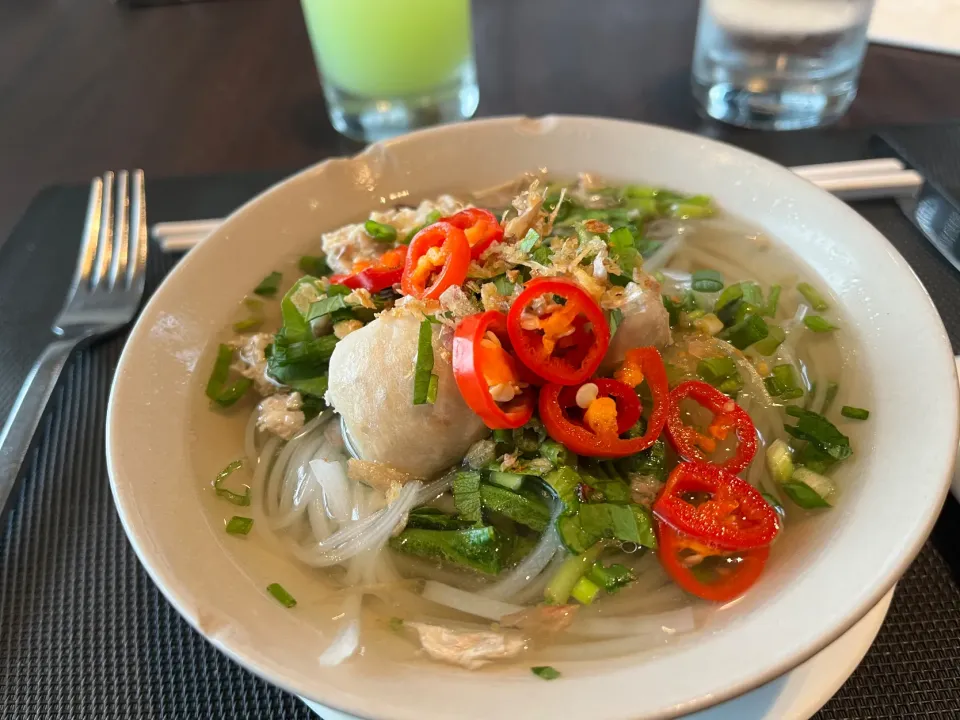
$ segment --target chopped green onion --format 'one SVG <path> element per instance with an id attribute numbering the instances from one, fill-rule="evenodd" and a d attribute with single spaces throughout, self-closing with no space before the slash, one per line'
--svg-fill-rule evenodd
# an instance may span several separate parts
<path id="1" fill-rule="evenodd" d="M 430 376 L 426 399 L 427 404 L 435 404 L 437 398 L 438 390 L 439 376 L 435 374 L 431 374 Z"/>
<path id="2" fill-rule="evenodd" d="M 601 587 L 609 594 L 614 594 L 636 579 L 631 570 L 620 564 L 613 564 L 607 568 L 600 563 L 596 562 L 591 568 L 587 574 L 587 576 L 592 582 Z"/>
<path id="3" fill-rule="evenodd" d="M 339 294 L 334 294 L 319 300 L 311 304 L 306 317 L 308 322 L 313 322 L 325 316 L 347 308 L 343 295 Z"/>
<path id="4" fill-rule="evenodd" d="M 388 224 L 381 223 L 371 219 L 364 222 L 364 230 L 370 237 L 378 241 L 391 243 L 395 241 L 397 237 L 397 233 L 396 228 Z"/>
<path id="5" fill-rule="evenodd" d="M 213 485 L 216 495 L 224 498 L 235 505 L 242 506 L 249 506 L 251 503 L 251 490 L 247 486 L 244 494 L 239 494 L 221 486 L 224 481 L 233 473 L 243 466 L 243 460 L 237 460 L 230 463 L 219 473 L 214 481 Z"/>
<path id="6" fill-rule="evenodd" d="M 324 257 L 318 256 L 305 255 L 300 258 L 298 262 L 298 268 L 306 274 L 315 277 L 322 277 L 330 274 L 331 270 L 327 264 Z"/>
<path id="7" fill-rule="evenodd" d="M 785 332 L 779 325 L 771 324 L 767 325 L 769 333 L 767 337 L 755 343 L 754 348 L 760 355 L 767 356 L 773 355 L 785 339 Z"/>
<path id="8" fill-rule="evenodd" d="M 805 483 L 796 481 L 791 481 L 782 485 L 781 487 L 785 494 L 796 504 L 802 508 L 807 509 L 814 509 L 832 507 L 829 503 Z"/>
<path id="9" fill-rule="evenodd" d="M 727 341 L 739 350 L 743 350 L 755 343 L 769 336 L 769 329 L 765 321 L 759 315 L 749 314 L 741 321 L 720 333 L 718 337 Z"/>
<path id="10" fill-rule="evenodd" d="M 535 229 L 530 228 L 518 246 L 520 251 L 529 255 L 530 253 L 540 240 L 541 236 Z"/>
<path id="11" fill-rule="evenodd" d="M 498 471 L 489 471 L 488 481 L 495 484 L 513 491 L 517 491 L 523 486 L 524 476 L 520 474 Z"/>
<path id="12" fill-rule="evenodd" d="M 255 294 L 263 296 L 274 296 L 279 289 L 279 285 L 282 279 L 282 273 L 275 271 L 265 277 L 257 286 L 253 291 Z"/>
<path id="13" fill-rule="evenodd" d="M 251 518 L 237 516 L 233 516 L 227 523 L 225 528 L 227 533 L 237 535 L 247 535 L 250 531 L 255 521 Z"/>
<path id="14" fill-rule="evenodd" d="M 234 351 L 229 345 L 220 344 L 213 369 L 205 390 L 207 397 L 222 407 L 229 407 L 238 401 L 249 389 L 253 383 L 251 379 L 244 377 L 239 378 L 232 384 L 227 384 Z"/>
<path id="15" fill-rule="evenodd" d="M 803 319 L 805 326 L 811 330 L 820 333 L 829 332 L 838 328 L 838 327 L 819 315 L 806 315 Z"/>
<path id="16" fill-rule="evenodd" d="M 785 510 L 779 500 L 774 496 L 765 492 L 761 492 L 762 496 L 766 501 L 777 513 L 781 518 L 781 522 L 785 514 Z"/>
<path id="17" fill-rule="evenodd" d="M 738 283 L 725 288 L 715 303 L 714 311 L 717 312 L 723 308 L 734 303 L 743 298 L 743 289 L 742 284 Z"/>
<path id="18" fill-rule="evenodd" d="M 793 477 L 794 467 L 789 446 L 782 439 L 777 439 L 765 450 L 765 455 L 768 468 L 772 477 L 779 485 L 787 482 Z"/>
<path id="19" fill-rule="evenodd" d="M 614 308 L 606 311 L 606 316 L 609 327 L 609 333 L 611 337 L 615 334 L 623 319 L 623 313 L 621 309 L 617 308 Z"/>
<path id="20" fill-rule="evenodd" d="M 279 583 L 273 583 L 265 588 L 275 599 L 287 608 L 291 608 L 296 606 L 297 602 L 290 593 L 285 590 Z"/>
<path id="21" fill-rule="evenodd" d="M 782 399 L 795 399 L 803 396 L 804 394 L 798 383 L 795 371 L 792 365 L 788 364 L 774 366 L 771 376 L 764 379 L 765 386 L 769 394 L 773 397 L 778 397 Z"/>
<path id="22" fill-rule="evenodd" d="M 825 311 L 829 309 L 829 305 L 823 296 L 811 285 L 805 282 L 802 282 L 797 285 L 797 289 L 806 300 L 807 300 L 814 310 L 821 312 Z"/>
<path id="23" fill-rule="evenodd" d="M 697 366 L 697 374 L 706 382 L 715 386 L 721 382 L 737 374 L 737 367 L 735 362 L 731 357 L 724 356 L 701 359 Z"/>
<path id="24" fill-rule="evenodd" d="M 571 590 L 571 596 L 582 605 L 590 605 L 596 598 L 600 591 L 600 587 L 584 576 L 581 576 Z"/>
<path id="25" fill-rule="evenodd" d="M 828 412 L 834 401 L 838 393 L 839 387 L 836 382 L 832 381 L 828 383 L 823 403 L 819 414 L 824 415 Z"/>
<path id="26" fill-rule="evenodd" d="M 865 420 L 869 418 L 869 411 L 865 409 L 849 406 L 843 406 L 841 409 L 841 415 L 850 419 Z"/>
<path id="27" fill-rule="evenodd" d="M 243 304 L 250 312 L 250 316 L 241 320 L 236 321 L 233 325 L 234 332 L 241 333 L 258 328 L 264 322 L 263 305 L 263 301 L 256 298 L 244 297 Z"/>
<path id="28" fill-rule="evenodd" d="M 782 289 L 780 285 L 776 284 L 770 287 L 770 289 L 768 298 L 763 310 L 762 314 L 767 317 L 775 317 L 778 309 L 779 300 Z"/>
<path id="29" fill-rule="evenodd" d="M 724 286 L 723 276 L 720 272 L 708 269 L 694 271 L 692 275 L 692 288 L 694 291 L 708 293 L 720 292 Z"/>
<path id="30" fill-rule="evenodd" d="M 513 436 L 511 430 L 499 429 L 493 431 L 493 438 L 496 443 L 503 443 L 512 444 L 513 440 Z"/>
<path id="31" fill-rule="evenodd" d="M 425 319 L 421 323 L 418 339 L 418 347 L 414 378 L 413 405 L 425 404 L 429 402 L 430 390 L 433 374 L 434 356 L 432 342 L 432 327 L 430 321 Z"/>
<path id="32" fill-rule="evenodd" d="M 437 209 L 429 213 L 426 218 L 424 224 L 416 227 L 409 232 L 401 242 L 408 245 L 416 235 L 417 233 L 440 220 L 442 215 Z"/>
<path id="33" fill-rule="evenodd" d="M 598 543 L 580 555 L 569 556 L 560 566 L 549 581 L 544 591 L 544 599 L 548 604 L 557 605 L 566 604 L 573 588 L 581 577 L 586 574 L 599 557 L 603 549 L 603 543 Z"/>
<path id="34" fill-rule="evenodd" d="M 575 457 L 565 446 L 550 439 L 548 439 L 541 443 L 538 453 L 556 467 L 563 465 L 570 464 L 575 460 Z"/>
<path id="35" fill-rule="evenodd" d="M 388 624 L 390 629 L 395 632 L 399 632 L 403 629 L 404 625 L 404 619 L 397 617 L 391 617 Z"/>
<path id="36" fill-rule="evenodd" d="M 552 667 L 550 666 L 536 666 L 531 668 L 531 672 L 541 678 L 548 681 L 554 680 L 561 677 L 561 673 Z"/>
<path id="37" fill-rule="evenodd" d="M 678 219 L 695 219 L 711 217 L 714 213 L 714 208 L 710 205 L 697 204 L 690 202 L 701 196 L 696 196 L 682 202 L 674 203 L 669 206 L 668 211 L 669 216 Z"/>

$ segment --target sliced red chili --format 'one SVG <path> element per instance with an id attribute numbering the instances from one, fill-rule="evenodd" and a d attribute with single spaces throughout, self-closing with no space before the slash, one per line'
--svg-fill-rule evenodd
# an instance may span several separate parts
<path id="1" fill-rule="evenodd" d="M 585 381 L 594 374 L 604 357 L 609 346 L 610 335 L 609 328 L 601 308 L 586 291 L 570 279 L 541 277 L 531 280 L 510 307 L 507 323 L 508 332 L 518 358 L 532 371 L 549 382 L 565 385 L 575 385 Z"/>
<path id="2" fill-rule="evenodd" d="M 535 403 L 535 390 L 523 382 L 518 363 L 513 356 L 506 324 L 506 315 L 496 310 L 465 317 L 456 328 L 453 344 L 453 372 L 460 392 L 468 406 L 492 429 L 511 429 L 523 426 L 532 416 Z M 497 401 L 491 391 L 500 386 L 501 392 L 516 393 L 507 401 Z"/>
<path id="3" fill-rule="evenodd" d="M 448 223 L 440 221 L 429 226 L 418 232 L 409 245 L 401 281 L 401 286 L 403 294 L 423 299 L 437 299 L 447 288 L 464 283 L 470 260 L 470 248 L 463 231 Z"/>
<path id="4" fill-rule="evenodd" d="M 737 553 L 727 553 L 700 543 L 691 537 L 679 532 L 666 523 L 658 521 L 658 556 L 665 571 L 684 590 L 708 601 L 727 602 L 744 594 L 759 578 L 769 556 L 769 545 Z"/>
<path id="5" fill-rule="evenodd" d="M 468 208 L 451 216 L 441 219 L 463 230 L 471 249 L 471 257 L 476 260 L 492 244 L 501 240 L 504 232 L 496 217 L 489 211 L 479 208 Z"/>
<path id="6" fill-rule="evenodd" d="M 407 246 L 402 245 L 385 252 L 374 265 L 364 262 L 355 263 L 353 274 L 339 274 L 331 276 L 331 282 L 344 285 L 353 289 L 363 288 L 374 294 L 401 282 L 404 264 L 407 253 Z"/>
<path id="7" fill-rule="evenodd" d="M 740 551 L 752 549 L 770 544 L 780 529 L 779 515 L 755 488 L 742 479 L 714 465 L 701 462 L 681 462 L 673 470 L 652 508 L 658 518 L 695 539 L 726 551 Z M 692 497 L 702 499 L 699 503 L 691 502 Z"/>
<path id="8" fill-rule="evenodd" d="M 699 381 L 687 381 L 677 386 L 670 394 L 670 409 L 667 424 L 667 431 L 671 441 L 678 453 L 687 460 L 708 460 L 700 450 L 711 452 L 716 448 L 716 440 L 725 438 L 729 429 L 733 429 L 738 440 L 734 455 L 718 465 L 723 469 L 733 474 L 739 473 L 749 465 L 756 453 L 757 444 L 755 427 L 748 413 L 727 396 L 709 384 Z M 713 413 L 714 417 L 706 436 L 683 421 L 679 404 L 688 397 Z"/>
<path id="9" fill-rule="evenodd" d="M 550 437 L 576 453 L 592 457 L 612 458 L 628 456 L 649 448 L 659 437 L 666 421 L 669 398 L 666 374 L 660 354 L 653 348 L 636 348 L 627 352 L 624 366 L 630 373 L 617 373 L 636 381 L 637 386 L 645 379 L 653 401 L 653 408 L 647 421 L 647 429 L 641 437 L 631 438 L 618 437 L 636 424 L 642 409 L 633 385 L 615 379 L 601 378 L 592 380 L 598 387 L 597 398 L 612 398 L 615 403 L 615 419 L 611 422 L 609 403 L 600 409 L 604 415 L 599 422 L 591 422 L 592 403 L 585 411 L 576 404 L 576 396 L 580 386 L 562 386 L 552 382 L 541 389 L 539 400 L 540 417 Z"/>

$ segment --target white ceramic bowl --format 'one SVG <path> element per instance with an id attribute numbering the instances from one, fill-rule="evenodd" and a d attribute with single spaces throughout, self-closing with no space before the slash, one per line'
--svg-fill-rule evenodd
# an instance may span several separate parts
<path id="1" fill-rule="evenodd" d="M 253 672 L 292 692 L 362 717 L 407 720 L 587 717 L 596 720 L 670 716 L 719 702 L 783 673 L 832 641 L 877 603 L 913 559 L 932 526 L 949 484 L 958 436 L 957 384 L 950 346 L 936 310 L 906 263 L 875 229 L 842 203 L 771 162 L 712 140 L 648 125 L 590 118 L 550 117 L 539 119 L 504 118 L 431 129 L 372 147 L 356 158 L 331 160 L 301 172 L 244 206 L 180 263 L 146 307 L 127 344 L 115 379 L 108 417 L 107 455 L 115 500 L 130 541 L 155 582 L 183 616 L 221 650 Z M 262 590 L 268 582 L 279 581 L 299 598 L 309 598 L 315 578 L 289 558 L 228 536 L 199 499 L 215 467 L 238 441 L 215 413 L 198 413 L 217 335 L 230 321 L 240 298 L 281 261 L 317 247 L 319 234 L 403 197 L 428 197 L 443 191 L 487 188 L 539 167 L 563 177 L 588 169 L 615 181 L 641 181 L 714 196 L 721 206 L 758 226 L 801 256 L 840 299 L 860 346 L 854 382 L 860 396 L 871 396 L 871 418 L 854 431 L 855 456 L 838 473 L 844 496 L 839 506 L 784 534 L 761 581 L 706 632 L 641 657 L 569 665 L 561 681 L 546 683 L 515 667 L 474 673 L 377 651 L 384 630 L 368 630 L 364 657 L 335 668 L 320 668 L 316 658 L 328 639 L 307 601 L 287 611 Z"/>

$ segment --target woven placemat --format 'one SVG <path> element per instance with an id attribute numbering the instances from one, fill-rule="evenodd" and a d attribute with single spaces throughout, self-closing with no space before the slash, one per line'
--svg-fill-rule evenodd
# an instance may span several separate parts
<path id="1" fill-rule="evenodd" d="M 139 564 L 122 531 L 110 496 L 103 447 L 107 395 L 124 337 L 118 336 L 81 351 L 68 367 L 42 427 L 33 458 L 0 529 L 0 717 L 111 720 L 115 718 L 313 718 L 312 714 L 295 698 L 253 676 L 212 648 L 166 602 Z M 933 536 L 901 582 L 886 623 L 860 668 L 820 714 L 819 718 L 957 718 L 960 710 L 960 585 L 952 568 L 960 568 L 960 507 L 951 499 Z M 0 417 L 4 417 L 27 370 L 46 340 L 45 329 L 58 309 L 75 257 L 86 201 L 86 188 L 56 187 L 42 192 L 0 251 Z M 281 176 L 269 174 L 148 181 L 148 209 L 152 222 L 223 215 Z M 857 209 L 891 239 L 926 284 L 944 317 L 956 349 L 960 349 L 960 312 L 954 304 L 960 277 L 913 229 L 891 203 L 863 203 Z M 835 134 L 790 134 L 788 142 L 770 140 L 786 136 L 750 136 L 732 139 L 791 164 L 856 158 L 867 152 L 865 135 Z M 154 289 L 175 261 L 154 251 L 148 267 L 148 290 Z"/>

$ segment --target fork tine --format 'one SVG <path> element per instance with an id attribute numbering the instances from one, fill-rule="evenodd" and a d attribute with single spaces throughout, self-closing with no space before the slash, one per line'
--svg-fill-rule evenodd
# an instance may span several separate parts
<path id="1" fill-rule="evenodd" d="M 122 274 L 125 282 L 128 257 L 130 224 L 128 210 L 129 203 L 128 198 L 129 173 L 124 170 L 117 173 L 116 180 L 115 223 L 113 235 L 113 250 L 107 278 L 107 287 L 112 290 L 115 286 L 119 275 Z"/>
<path id="2" fill-rule="evenodd" d="M 71 295 L 80 287 L 81 283 L 88 282 L 92 274 L 97 251 L 101 218 L 101 211 L 103 183 L 101 178 L 97 177 L 91 181 L 88 205 L 83 232 L 80 251 L 71 287 Z"/>
<path id="3" fill-rule="evenodd" d="M 95 290 L 106 275 L 111 261 L 113 238 L 113 194 L 114 174 L 111 170 L 103 174 L 103 186 L 100 229 L 96 255 L 90 282 L 90 290 Z"/>
<path id="4" fill-rule="evenodd" d="M 127 264 L 127 287 L 142 292 L 144 285 L 148 246 L 148 239 L 146 217 L 146 206 L 144 180 L 144 173 L 140 168 L 132 172 L 132 185 L 130 206 L 131 224 L 129 239 L 129 256 L 130 260 Z"/>

